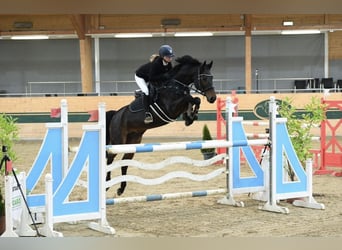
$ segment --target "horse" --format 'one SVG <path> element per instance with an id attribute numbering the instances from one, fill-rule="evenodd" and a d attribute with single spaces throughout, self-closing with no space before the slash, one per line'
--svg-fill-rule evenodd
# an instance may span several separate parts
<path id="1" fill-rule="evenodd" d="M 106 145 L 129 144 L 137 144 L 141 143 L 143 135 L 147 130 L 165 125 L 176 120 L 181 114 L 185 122 L 186 127 L 190 125 L 197 119 L 197 114 L 200 107 L 201 98 L 191 96 L 191 91 L 194 91 L 204 96 L 209 103 L 214 103 L 216 100 L 216 93 L 213 84 L 213 76 L 210 71 L 214 62 L 212 60 L 209 64 L 204 61 L 203 63 L 188 55 L 176 59 L 177 64 L 168 72 L 169 76 L 169 80 L 159 86 L 152 87 L 149 83 L 150 91 L 150 96 L 155 96 L 150 103 L 149 110 L 153 117 L 153 122 L 148 124 L 144 124 L 145 111 L 142 98 L 147 96 L 136 96 L 136 99 L 128 105 L 124 106 L 118 110 L 110 110 L 106 112 Z M 112 163 L 116 155 L 109 151 L 106 154 L 108 166 Z M 120 186 L 117 190 L 117 196 L 123 194 L 126 187 L 126 182 L 121 182 Z M 132 159 L 135 153 L 127 153 L 123 155 L 122 159 Z M 121 174 L 126 176 L 128 166 L 121 166 Z M 106 181 L 111 180 L 111 172 L 109 171 L 106 176 Z"/>

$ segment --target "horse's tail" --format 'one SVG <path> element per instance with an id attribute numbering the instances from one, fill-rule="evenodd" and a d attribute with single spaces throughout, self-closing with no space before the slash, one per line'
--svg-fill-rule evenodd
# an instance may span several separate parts
<path id="1" fill-rule="evenodd" d="M 109 133 L 110 123 L 113 117 L 113 116 L 118 112 L 114 110 L 110 110 L 106 112 L 106 144 L 107 146 L 110 142 L 110 135 Z"/>

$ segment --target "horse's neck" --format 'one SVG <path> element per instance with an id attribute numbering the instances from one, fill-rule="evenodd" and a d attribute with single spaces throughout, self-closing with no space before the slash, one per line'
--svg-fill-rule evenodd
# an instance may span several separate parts
<path id="1" fill-rule="evenodd" d="M 185 73 L 181 73 L 183 74 L 178 74 L 173 77 L 173 79 L 183 84 L 188 86 L 189 85 L 193 82 L 193 74 Z"/>
<path id="2" fill-rule="evenodd" d="M 158 94 L 158 98 L 157 102 L 161 109 L 168 115 L 172 118 L 174 119 L 176 118 L 186 110 L 188 106 L 188 99 L 189 93 L 188 89 L 184 88 L 184 86 L 165 86 Z"/>
<path id="3" fill-rule="evenodd" d="M 190 69 L 186 70 L 182 69 L 184 70 L 179 71 L 172 77 L 173 81 L 172 80 L 158 91 L 158 99 L 157 103 L 168 115 L 174 119 L 187 110 L 190 97 L 190 93 L 189 86 L 193 81 L 193 77 L 195 73 L 195 69 Z"/>

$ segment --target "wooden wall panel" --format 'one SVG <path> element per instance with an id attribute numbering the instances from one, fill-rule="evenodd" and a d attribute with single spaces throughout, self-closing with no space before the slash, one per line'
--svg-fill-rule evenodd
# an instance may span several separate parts
<path id="1" fill-rule="evenodd" d="M 0 113 L 7 113 L 40 112 L 50 112 L 51 108 L 56 108 L 60 106 L 60 100 L 65 98 L 68 102 L 68 108 L 69 112 L 87 112 L 91 110 L 97 109 L 99 102 L 105 102 L 107 111 L 111 109 L 116 110 L 132 101 L 134 96 L 106 96 L 104 97 L 68 97 L 64 98 L 60 97 L 10 98 L 0 98 Z M 183 121 L 175 122 L 167 125 L 167 130 L 165 126 L 147 131 L 146 136 L 151 137 L 174 137 L 193 138 L 201 139 L 201 133 L 203 125 L 207 123 L 214 136 L 216 133 L 216 120 L 209 121 L 196 121 L 193 125 L 186 127 Z M 314 95 L 319 98 L 323 97 L 321 93 L 313 93 L 307 94 L 303 93 L 291 94 L 240 94 L 236 96 L 239 100 L 239 110 L 250 110 L 254 108 L 256 104 L 262 101 L 267 100 L 272 96 L 278 99 L 283 99 L 287 97 L 293 98 L 293 104 L 297 109 L 301 109 Z M 38 123 L 26 123 L 24 124 L 19 124 L 20 130 L 20 138 L 25 139 L 31 138 L 38 139 L 43 139 L 45 132 L 45 124 Z M 82 123 L 69 123 L 69 137 L 80 137 L 82 134 Z M 210 104 L 202 97 L 201 112 L 209 111 L 216 112 L 216 104 Z M 264 127 L 252 127 L 245 131 L 251 133 L 264 133 Z M 341 93 L 333 93 L 327 98 L 330 100 L 341 100 Z M 219 95 L 224 101 L 228 95 Z"/>
<path id="2" fill-rule="evenodd" d="M 325 15 L 321 14 L 309 15 L 305 15 L 285 14 L 283 15 L 252 15 L 252 20 L 253 26 L 282 26 L 282 22 L 285 21 L 292 21 L 294 22 L 294 26 L 315 25 L 321 25 L 325 24 Z"/>
<path id="3" fill-rule="evenodd" d="M 337 31 L 333 32 L 329 32 L 329 59 L 334 60 L 342 59 L 342 31 Z"/>
<path id="4" fill-rule="evenodd" d="M 221 30 L 227 28 L 235 27 L 235 29 L 239 29 L 243 24 L 243 19 L 240 14 L 232 15 L 170 15 L 166 14 L 164 15 L 100 15 L 92 16 L 91 27 L 92 31 L 96 30 L 100 26 L 102 27 L 102 31 L 108 30 L 112 32 L 144 31 L 161 32 L 165 29 L 170 30 L 202 29 L 203 30 Z M 178 25 L 162 26 L 162 19 L 180 19 L 180 24 Z"/>
<path id="5" fill-rule="evenodd" d="M 107 14 L 88 14 L 83 16 L 85 16 L 87 27 L 87 34 L 95 33 L 102 34 L 117 32 L 163 32 L 165 28 L 170 31 L 184 30 L 192 30 L 231 31 L 229 30 L 239 31 L 244 29 L 244 23 L 243 14 L 154 14 L 150 15 L 144 14 L 135 15 Z M 0 32 L 45 32 L 49 33 L 58 32 L 66 32 L 66 34 L 75 33 L 76 29 L 73 25 L 70 19 L 70 15 L 0 15 Z M 251 27 L 260 28 L 266 30 L 283 29 L 282 21 L 286 20 L 290 20 L 294 21 L 294 28 L 308 27 L 313 26 L 325 28 L 333 27 L 334 29 L 342 28 L 342 14 L 273 14 L 262 15 L 260 14 L 253 14 L 251 20 Z M 13 23 L 17 21 L 25 22 L 28 21 L 33 23 L 33 28 L 29 29 L 13 29 Z M 161 24 L 161 19 L 180 19 L 180 25 L 163 27 Z"/>
<path id="6" fill-rule="evenodd" d="M 99 103 L 104 101 L 107 109 L 118 109 L 125 105 L 130 103 L 134 98 L 133 96 L 90 96 L 74 97 L 68 96 L 70 97 L 22 97 L 0 98 L 0 113 L 13 113 L 36 112 L 50 112 L 51 108 L 55 108 L 60 106 L 60 102 L 63 98 L 67 100 L 70 112 L 88 112 L 86 111 L 97 109 Z M 272 94 L 268 93 L 264 94 L 237 94 L 236 96 L 239 100 L 239 109 L 252 109 L 259 102 L 270 98 L 270 96 L 275 96 L 276 98 L 283 99 L 286 97 L 293 98 L 293 103 L 298 109 L 303 108 L 306 103 L 314 96 L 320 98 L 324 97 L 322 93 L 276 93 Z M 216 110 L 216 104 L 211 104 L 206 101 L 205 97 L 199 96 L 201 100 L 201 111 L 210 110 L 208 111 Z M 332 100 L 341 100 L 341 93 L 330 93 L 328 98 Z M 231 94 L 221 94 L 217 96 L 224 99 Z"/>
<path id="7" fill-rule="evenodd" d="M 69 31 L 73 31 L 74 29 L 72 24 L 68 15 L 4 15 L 0 17 L 0 32 L 15 31 L 31 31 L 29 30 L 38 31 L 57 31 L 55 30 L 62 31 L 60 30 Z M 33 25 L 32 29 L 22 29 L 14 28 L 13 24 L 16 22 L 32 22 Z"/>

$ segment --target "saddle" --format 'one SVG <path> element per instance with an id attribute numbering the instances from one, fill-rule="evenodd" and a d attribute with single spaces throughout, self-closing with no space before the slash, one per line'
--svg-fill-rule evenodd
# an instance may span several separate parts
<path id="1" fill-rule="evenodd" d="M 151 98 L 150 101 L 151 104 L 157 100 L 157 89 L 150 84 L 148 85 L 149 91 L 149 96 L 146 96 L 140 89 L 135 91 L 135 100 L 131 102 L 129 106 L 129 110 L 134 113 L 143 111 L 145 110 L 144 105 L 144 98 Z"/>
<path id="2" fill-rule="evenodd" d="M 145 98 L 146 97 L 141 90 L 137 90 L 139 91 L 135 91 L 135 100 L 132 101 L 129 105 L 129 110 L 134 113 L 143 111 L 144 109 L 143 98 Z"/>

